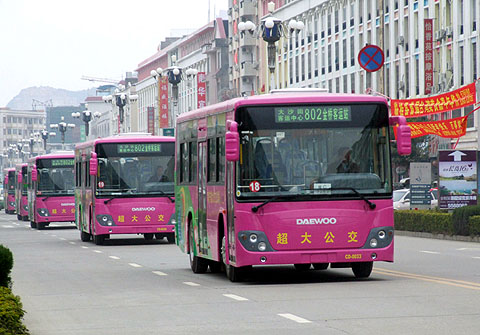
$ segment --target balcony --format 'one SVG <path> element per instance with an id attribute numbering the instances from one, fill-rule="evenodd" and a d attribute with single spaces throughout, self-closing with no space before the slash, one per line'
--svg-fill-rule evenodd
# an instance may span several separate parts
<path id="1" fill-rule="evenodd" d="M 241 36 L 240 39 L 240 47 L 252 47 L 256 46 L 256 43 L 257 39 L 250 34 L 249 33 L 245 33 L 242 38 Z"/>
<path id="2" fill-rule="evenodd" d="M 241 65 L 240 72 L 240 76 L 243 77 L 253 77 L 257 76 L 258 73 L 256 63 L 246 62 L 242 62 Z"/>
<path id="3" fill-rule="evenodd" d="M 240 1 L 239 15 L 240 17 L 247 16 L 254 16 L 256 13 L 256 8 L 252 0 L 244 0 L 244 1 Z"/>

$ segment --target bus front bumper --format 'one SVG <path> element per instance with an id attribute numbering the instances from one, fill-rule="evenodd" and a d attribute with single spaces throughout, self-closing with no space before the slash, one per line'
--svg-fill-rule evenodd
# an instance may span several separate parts
<path id="1" fill-rule="evenodd" d="M 97 224 L 95 228 L 95 232 L 97 235 L 110 234 L 138 234 L 155 233 L 166 234 L 170 233 L 174 233 L 175 225 L 149 226 L 117 226 L 119 225 L 111 226 L 104 226 Z"/>

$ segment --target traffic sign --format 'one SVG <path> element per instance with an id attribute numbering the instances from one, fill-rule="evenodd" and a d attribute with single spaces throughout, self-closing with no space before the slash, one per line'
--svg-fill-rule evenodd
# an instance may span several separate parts
<path id="1" fill-rule="evenodd" d="M 383 50 L 379 47 L 375 45 L 368 45 L 361 49 L 358 55 L 358 61 L 361 67 L 368 72 L 374 72 L 379 70 L 383 66 L 384 62 L 384 54 Z"/>

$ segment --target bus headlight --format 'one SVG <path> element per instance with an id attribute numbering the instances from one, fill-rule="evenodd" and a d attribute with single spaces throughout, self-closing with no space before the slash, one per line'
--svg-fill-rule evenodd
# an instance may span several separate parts
<path id="1" fill-rule="evenodd" d="M 49 214 L 48 209 L 44 208 L 39 208 L 38 210 L 37 208 L 37 213 L 41 216 L 45 217 L 49 216 Z"/>
<path id="2" fill-rule="evenodd" d="M 377 243 L 377 239 L 373 238 L 370 240 L 370 247 L 374 248 L 377 247 L 378 241 Z"/>
<path id="3" fill-rule="evenodd" d="M 384 230 L 380 230 L 378 233 L 378 237 L 381 239 L 385 239 L 386 235 L 385 231 Z"/>
<path id="4" fill-rule="evenodd" d="M 389 246 L 393 242 L 394 230 L 392 226 L 385 226 L 381 227 L 376 227 L 371 229 L 369 234 L 365 241 L 365 243 L 362 248 L 364 249 L 379 248 L 384 248 Z"/>
<path id="5" fill-rule="evenodd" d="M 114 226 L 116 225 L 111 215 L 106 214 L 96 215 L 97 220 L 100 225 L 105 226 Z"/>
<path id="6" fill-rule="evenodd" d="M 261 251 L 265 251 L 266 249 L 266 244 L 265 242 L 262 242 L 258 243 L 258 250 Z"/>
<path id="7" fill-rule="evenodd" d="M 24 210 L 27 211 L 28 211 L 28 205 L 24 205 Z"/>
<path id="8" fill-rule="evenodd" d="M 270 244 L 266 235 L 263 231 L 240 231 L 238 234 L 238 239 L 243 247 L 248 251 L 254 252 L 275 251 Z"/>
<path id="9" fill-rule="evenodd" d="M 16 203 L 15 205 L 15 202 L 10 202 L 10 204 L 9 202 L 10 206 L 15 207 Z"/>
<path id="10" fill-rule="evenodd" d="M 257 235 L 255 234 L 251 234 L 250 237 L 250 242 L 252 243 L 256 243 L 258 239 Z"/>

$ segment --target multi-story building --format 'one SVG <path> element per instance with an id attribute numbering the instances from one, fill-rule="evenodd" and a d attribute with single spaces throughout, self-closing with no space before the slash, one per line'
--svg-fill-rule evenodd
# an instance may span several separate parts
<path id="1" fill-rule="evenodd" d="M 3 129 L 0 133 L 0 153 L 7 156 L 2 163 L 8 162 L 11 165 L 22 162 L 32 155 L 37 155 L 44 152 L 39 133 L 45 128 L 46 116 L 45 111 L 39 110 L 14 110 L 7 108 L 0 108 L 0 128 Z"/>
<path id="2" fill-rule="evenodd" d="M 248 56 L 249 49 L 247 41 L 261 53 L 254 59 L 259 61 L 258 78 L 253 77 L 252 89 L 257 93 L 267 92 L 272 88 L 303 87 L 326 88 L 331 92 L 351 92 L 362 93 L 369 89 L 382 93 L 393 99 L 405 99 L 433 95 L 453 90 L 475 81 L 478 77 L 480 66 L 479 26 L 480 4 L 477 0 L 387 0 L 383 1 L 367 0 L 303 0 L 277 1 L 275 12 L 268 14 L 265 10 L 265 1 L 258 1 L 257 17 L 244 14 L 249 1 L 230 0 L 229 18 L 232 28 L 230 43 L 233 67 L 230 78 L 240 93 L 249 91 L 244 86 L 251 80 L 236 71 Z M 284 30 L 285 34 L 276 44 L 276 68 L 272 82 L 266 61 L 266 43 L 257 37 L 256 45 L 245 38 L 258 36 L 237 31 L 238 23 L 254 19 L 257 26 L 270 14 L 278 19 L 286 26 L 291 19 L 304 22 L 305 28 L 299 33 Z M 358 52 L 369 43 L 380 46 L 384 52 L 385 62 L 381 70 L 373 73 L 364 71 L 358 63 Z M 429 92 L 425 90 L 425 41 L 424 19 L 433 19 L 434 50 L 433 55 L 433 89 Z M 467 135 L 460 139 L 459 148 L 477 148 L 480 119 L 474 112 L 468 119 Z M 456 117 L 465 115 L 472 110 L 471 106 L 441 117 Z M 451 144 L 447 141 L 445 147 Z"/>
<path id="3" fill-rule="evenodd" d="M 206 104 L 210 104 L 227 99 L 231 97 L 228 82 L 227 70 L 228 64 L 228 46 L 226 36 L 227 25 L 225 20 L 218 18 L 188 35 L 173 41 L 167 45 L 161 45 L 157 53 L 141 63 L 137 69 L 139 81 L 136 85 L 138 97 L 139 119 L 139 131 L 146 132 L 153 132 L 157 134 L 163 134 L 159 128 L 174 128 L 176 116 L 180 114 L 199 107 L 199 100 L 198 81 L 200 77 L 205 79 L 206 92 L 202 93 Z M 182 70 L 182 79 L 178 85 L 178 97 L 174 97 L 172 85 L 168 83 L 168 98 L 167 102 L 168 108 L 168 126 L 161 120 L 159 111 L 161 103 L 159 91 L 161 86 L 160 78 L 151 76 L 151 71 L 162 67 L 164 76 L 174 65 Z M 195 69 L 200 75 L 187 75 L 187 69 Z"/>

